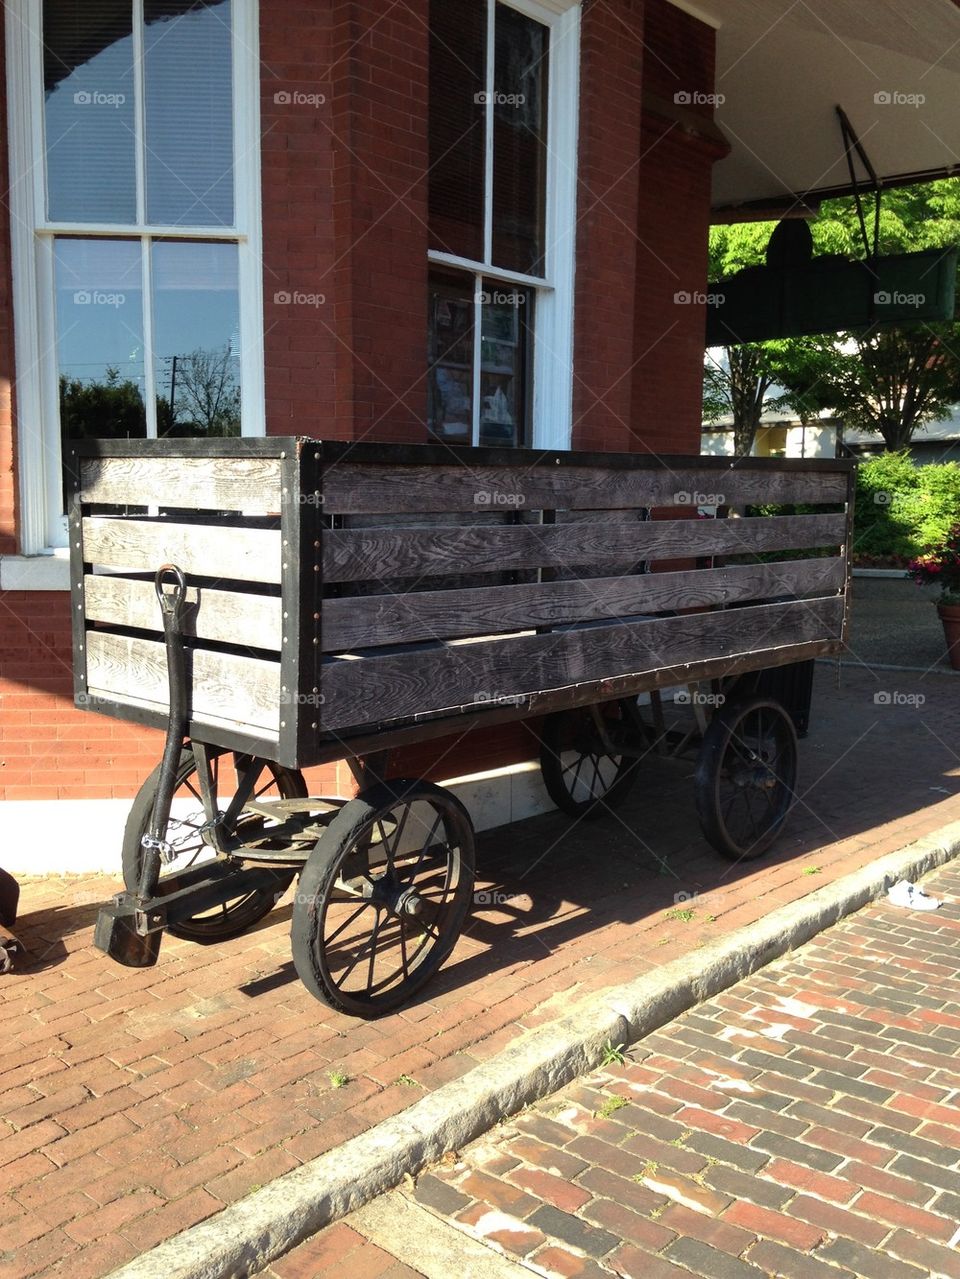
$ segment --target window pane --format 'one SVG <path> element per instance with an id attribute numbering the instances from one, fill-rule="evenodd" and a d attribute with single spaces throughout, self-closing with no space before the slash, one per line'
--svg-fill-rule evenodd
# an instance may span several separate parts
<path id="1" fill-rule="evenodd" d="M 158 241 L 152 245 L 153 317 L 158 436 L 239 436 L 241 412 L 239 317 L 237 245 L 221 243 Z"/>
<path id="2" fill-rule="evenodd" d="M 431 272 L 429 284 L 429 341 L 428 426 L 433 434 L 452 443 L 468 444 L 472 443 L 474 314 L 475 277 L 463 273 Z"/>
<path id="3" fill-rule="evenodd" d="M 55 243 L 56 334 L 62 438 L 137 438 L 146 435 L 140 244 L 134 241 L 59 238 Z"/>
<path id="4" fill-rule="evenodd" d="M 134 129 L 134 96 L 131 0 L 43 0 L 44 83 L 45 99 L 44 116 L 49 218 L 56 221 L 130 223 L 136 220 Z"/>
<path id="5" fill-rule="evenodd" d="M 494 112 L 493 263 L 500 267 L 537 275 L 543 275 L 545 186 L 547 131 L 547 65 L 549 33 L 546 27 L 502 4 L 497 4 L 495 17 Z"/>
<path id="6" fill-rule="evenodd" d="M 528 352 L 532 318 L 533 292 L 485 279 L 481 299 L 480 445 L 493 446 L 518 446 L 528 442 L 527 422 L 529 417 Z"/>
<path id="7" fill-rule="evenodd" d="M 483 260 L 484 238 L 485 113 L 486 3 L 476 0 L 430 0 L 429 133 L 429 223 L 431 248 L 475 260 Z"/>
<path id="8" fill-rule="evenodd" d="M 211 226 L 233 225 L 233 190 L 231 0 L 144 0 L 144 74 L 145 86 L 147 219 L 154 224 Z"/>

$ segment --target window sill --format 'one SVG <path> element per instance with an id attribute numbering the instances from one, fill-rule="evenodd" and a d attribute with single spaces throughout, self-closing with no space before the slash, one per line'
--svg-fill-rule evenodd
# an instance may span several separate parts
<path id="1" fill-rule="evenodd" d="M 68 591 L 70 587 L 69 552 L 64 548 L 36 556 L 0 556 L 0 591 Z"/>

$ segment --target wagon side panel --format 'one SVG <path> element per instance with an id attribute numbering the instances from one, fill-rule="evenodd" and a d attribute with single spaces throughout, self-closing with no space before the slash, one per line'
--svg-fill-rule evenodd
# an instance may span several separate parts
<path id="1" fill-rule="evenodd" d="M 780 465 L 752 459 L 736 464 L 696 458 L 627 465 L 621 459 L 527 456 L 494 465 L 372 459 L 365 463 L 353 453 L 324 467 L 322 727 L 344 737 L 511 706 L 520 714 L 718 675 L 777 666 L 839 651 L 846 613 L 851 475 L 848 462 Z M 758 513 L 754 506 L 781 503 L 779 513 Z M 720 508 L 710 518 L 692 518 L 706 506 Z"/>
<path id="2" fill-rule="evenodd" d="M 184 571 L 188 584 L 184 634 L 189 693 L 189 732 L 198 740 L 277 758 L 281 753 L 281 656 L 286 639 L 281 593 L 284 527 L 281 490 L 284 463 L 291 441 L 172 441 L 93 442 L 77 446 L 70 520 L 75 652 L 76 705 L 124 719 L 165 728 L 169 702 L 161 613 L 153 584 L 159 566 L 172 562 Z"/>

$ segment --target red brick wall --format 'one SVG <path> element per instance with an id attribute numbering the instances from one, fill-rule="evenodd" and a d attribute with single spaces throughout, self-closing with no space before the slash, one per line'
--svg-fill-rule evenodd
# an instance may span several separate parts
<path id="1" fill-rule="evenodd" d="M 425 439 L 427 72 L 427 0 L 391 7 L 371 0 L 281 0 L 261 10 L 265 366 L 268 432 L 395 440 Z M 695 137 L 668 131 L 641 107 L 644 89 L 671 98 L 677 88 L 712 89 L 713 33 L 661 0 L 586 0 L 583 19 L 580 179 L 575 337 L 574 447 L 698 452 L 703 310 L 673 304 L 674 292 L 704 288 L 710 153 Z M 161 735 L 71 708 L 69 602 L 64 593 L 0 594 L 0 798 L 129 796 L 160 756 Z M 453 738 L 396 753 L 391 771 L 446 776 L 502 765 L 536 754 L 532 726 L 506 726 L 474 732 L 466 745 Z M 14 550 L 9 382 L 12 370 L 7 213 L 0 204 L 0 553 Z M 325 295 L 322 305 L 274 301 L 277 293 Z M 323 96 L 323 104 L 292 101 L 294 93 Z"/>
<path id="2" fill-rule="evenodd" d="M 267 416 L 269 433 L 295 432 L 333 437 L 425 441 L 426 324 L 427 0 L 386 8 L 375 0 L 349 0 L 324 6 L 305 0 L 285 0 L 283 21 L 264 5 L 262 26 L 263 218 Z M 277 294 L 325 296 L 324 304 L 274 302 Z M 322 96 L 318 105 L 295 101 L 295 94 Z M 292 101 L 275 101 L 277 92 L 289 94 Z"/>

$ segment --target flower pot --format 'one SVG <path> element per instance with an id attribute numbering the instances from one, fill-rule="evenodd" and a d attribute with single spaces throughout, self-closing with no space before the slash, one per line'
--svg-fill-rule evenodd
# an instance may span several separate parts
<path id="1" fill-rule="evenodd" d="M 954 604 L 950 605 L 937 603 L 937 611 L 942 623 L 947 647 L 947 654 L 952 668 L 960 670 L 960 604 Z"/>

